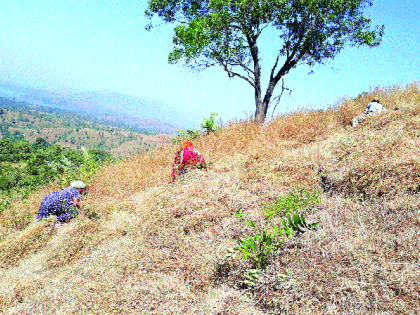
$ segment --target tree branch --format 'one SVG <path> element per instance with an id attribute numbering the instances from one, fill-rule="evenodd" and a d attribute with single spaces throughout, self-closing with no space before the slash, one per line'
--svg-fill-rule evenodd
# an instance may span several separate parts
<path id="1" fill-rule="evenodd" d="M 275 70 L 277 67 L 280 55 L 281 54 L 278 54 L 274 65 L 271 71 L 270 76 L 270 81 L 274 80 L 273 79 L 273 77 Z"/>
<path id="2" fill-rule="evenodd" d="M 286 87 L 285 86 L 284 79 L 283 77 L 281 78 L 282 82 L 282 88 L 281 93 L 272 99 L 272 102 L 276 102 L 275 103 L 272 114 L 272 115 L 271 119 L 272 117 L 273 119 L 276 108 L 280 102 L 282 96 L 285 90 L 289 91 L 289 95 L 291 95 L 292 91 L 292 90 Z M 271 105 L 271 102 L 270 103 Z"/>
<path id="3" fill-rule="evenodd" d="M 222 67 L 228 74 L 229 78 L 232 78 L 236 76 L 244 80 L 250 84 L 251 86 L 255 88 L 255 82 L 252 78 L 248 78 L 243 75 L 233 71 L 232 70 L 228 68 L 229 64 L 222 61 L 219 61 L 219 63 Z"/>

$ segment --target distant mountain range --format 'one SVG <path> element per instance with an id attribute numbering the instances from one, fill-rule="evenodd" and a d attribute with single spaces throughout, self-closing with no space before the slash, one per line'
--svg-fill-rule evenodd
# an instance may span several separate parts
<path id="1" fill-rule="evenodd" d="M 145 98 L 136 97 L 114 92 L 108 90 L 100 91 L 51 91 L 43 89 L 37 89 L 10 83 L 6 83 L 0 82 L 0 97 L 21 101 L 37 105 L 63 109 L 90 115 L 99 120 L 124 122 L 125 125 L 132 126 L 138 129 L 148 130 L 153 132 L 175 134 L 177 129 L 189 129 L 194 128 L 194 116 L 190 113 L 183 112 L 163 103 Z"/>

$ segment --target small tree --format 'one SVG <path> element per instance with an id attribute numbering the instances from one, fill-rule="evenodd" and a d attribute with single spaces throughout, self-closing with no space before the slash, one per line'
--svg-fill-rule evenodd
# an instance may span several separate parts
<path id="1" fill-rule="evenodd" d="M 263 123 L 276 86 L 291 69 L 303 64 L 313 66 L 334 58 L 347 44 L 358 46 L 366 45 L 372 47 L 378 45 L 382 38 L 384 26 L 371 29 L 371 19 L 363 15 L 363 10 L 373 4 L 373 0 L 149 0 L 146 14 L 150 19 L 149 29 L 153 27 L 152 18 L 156 15 L 166 22 L 175 24 L 173 37 L 174 49 L 169 55 L 169 63 L 175 64 L 182 61 L 193 70 L 200 71 L 213 66 L 221 66 L 230 78 L 239 77 L 253 86 L 256 106 L 255 119 Z M 278 31 L 278 41 L 272 43 L 278 50 L 277 57 L 269 73 L 268 86 L 263 94 L 261 79 L 262 69 L 258 40 L 263 31 Z"/>
<path id="2" fill-rule="evenodd" d="M 215 121 L 215 117 L 219 116 L 218 115 L 217 113 L 213 112 L 212 111 L 210 118 L 205 118 L 201 125 L 202 128 L 204 132 L 208 133 L 216 131 L 218 128 L 217 124 Z"/>

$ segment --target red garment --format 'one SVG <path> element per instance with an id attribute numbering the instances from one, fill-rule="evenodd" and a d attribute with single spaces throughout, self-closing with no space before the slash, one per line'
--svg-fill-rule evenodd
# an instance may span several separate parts
<path id="1" fill-rule="evenodd" d="M 182 160 L 184 164 L 185 164 L 194 168 L 198 167 L 197 166 L 197 163 L 202 163 L 203 158 L 197 149 L 193 147 L 185 147 L 183 150 Z"/>
<path id="2" fill-rule="evenodd" d="M 176 152 L 174 159 L 172 174 L 170 174 L 174 177 L 180 175 L 180 173 L 185 171 L 187 167 L 188 168 L 197 168 L 198 163 L 203 164 L 204 164 L 204 159 L 200 153 L 196 148 L 192 147 L 186 147 L 182 150 Z"/>

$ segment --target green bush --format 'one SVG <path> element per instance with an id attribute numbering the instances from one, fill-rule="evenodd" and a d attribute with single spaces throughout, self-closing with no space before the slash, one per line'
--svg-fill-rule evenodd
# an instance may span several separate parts
<path id="1" fill-rule="evenodd" d="M 4 175 L 0 175 L 0 190 L 6 190 L 12 187 L 13 187 L 14 182 L 12 178 L 7 175 L 3 174 Z"/>
<path id="2" fill-rule="evenodd" d="M 25 141 L 14 142 L 10 139 L 0 139 L 0 213 L 6 209 L 10 203 L 18 197 L 22 197 L 28 191 L 32 191 L 40 185 L 44 185 L 53 180 L 58 180 L 61 185 L 65 186 L 74 180 L 81 180 L 88 182 L 98 166 L 104 162 L 113 160 L 110 154 L 100 150 L 78 151 L 63 148 L 57 145 L 51 145 L 42 138 L 38 138 L 33 144 Z"/>
<path id="3" fill-rule="evenodd" d="M 291 194 L 284 196 L 279 196 L 274 202 L 270 203 L 265 203 L 265 208 L 262 209 L 262 211 L 266 216 L 268 220 L 270 220 L 277 216 L 285 216 L 289 214 L 308 207 L 316 203 L 320 202 L 318 192 L 313 192 L 303 189 L 297 190 L 292 190 Z"/>
<path id="4" fill-rule="evenodd" d="M 185 131 L 186 130 L 176 130 L 180 133 L 179 134 L 176 138 L 172 139 L 172 143 L 176 145 L 187 141 L 191 141 L 195 140 L 198 136 L 206 135 L 217 130 L 218 129 L 218 125 L 215 121 L 215 117 L 219 116 L 218 115 L 217 113 L 212 112 L 210 118 L 205 118 L 201 125 L 201 130 L 196 131 L 189 129 Z"/>
<path id="5" fill-rule="evenodd" d="M 218 128 L 218 126 L 216 122 L 215 121 L 215 117 L 219 116 L 218 115 L 217 113 L 213 112 L 212 112 L 210 117 L 208 120 L 206 117 L 201 125 L 203 131 L 207 132 L 207 133 L 216 131 Z"/>
<path id="6" fill-rule="evenodd" d="M 263 211 L 267 216 L 270 221 L 273 217 L 281 215 L 283 218 L 280 224 L 259 224 L 243 217 L 242 210 L 239 210 L 236 216 L 249 227 L 253 229 L 251 235 L 237 239 L 237 246 L 227 249 L 228 252 L 224 258 L 225 261 L 239 254 L 243 259 L 250 259 L 253 264 L 253 269 L 248 269 L 245 274 L 242 283 L 246 286 L 253 286 L 255 282 L 261 275 L 261 271 L 269 262 L 271 255 L 280 249 L 287 238 L 291 238 L 297 233 L 304 233 L 308 231 L 316 231 L 316 226 L 321 222 L 307 223 L 303 215 L 299 214 L 298 211 L 320 201 L 317 193 L 313 193 L 306 190 L 301 190 L 297 192 L 293 191 L 289 195 L 277 198 L 275 202 L 271 204 L 267 204 Z"/>
<path id="7" fill-rule="evenodd" d="M 238 250 L 244 259 L 250 258 L 255 262 L 255 267 L 260 268 L 264 267 L 268 263 L 270 254 L 278 250 L 282 246 L 285 239 L 288 238 L 292 238 L 295 233 L 304 233 L 307 231 L 316 231 L 316 226 L 320 223 L 318 222 L 308 224 L 302 215 L 295 213 L 292 215 L 288 215 L 282 220 L 282 224 L 257 227 L 256 223 L 247 219 L 245 221 L 247 226 L 254 228 L 254 233 L 250 236 L 238 239 L 238 245 L 228 252 L 231 254 Z M 244 221 L 241 209 L 236 216 Z M 233 257 L 231 255 L 226 258 Z"/>

